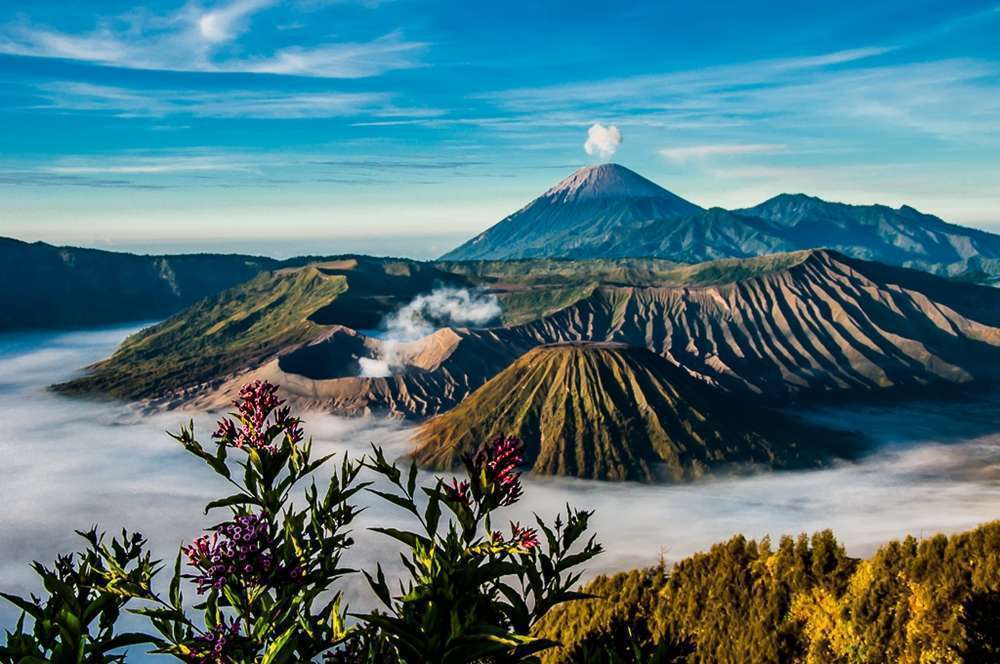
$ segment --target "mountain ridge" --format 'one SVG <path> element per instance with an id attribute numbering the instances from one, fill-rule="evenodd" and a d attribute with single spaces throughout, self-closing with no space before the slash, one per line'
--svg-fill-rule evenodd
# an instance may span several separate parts
<path id="1" fill-rule="evenodd" d="M 459 277 L 498 296 L 503 307 L 514 298 L 521 322 L 480 329 L 449 327 L 395 349 L 400 358 L 399 370 L 384 378 L 359 376 L 360 358 L 382 359 L 388 351 L 384 341 L 344 326 L 357 309 L 342 296 L 379 304 L 385 313 L 405 303 L 356 287 L 336 296 L 315 298 L 304 292 L 278 302 L 267 317 L 249 321 L 245 332 L 254 344 L 237 348 L 221 336 L 198 333 L 196 343 L 177 343 L 168 336 L 152 336 L 165 327 L 202 331 L 274 299 L 241 287 L 229 299 L 235 303 L 194 307 L 123 346 L 116 355 L 60 389 L 79 394 L 111 394 L 127 399 L 146 399 L 152 407 L 224 408 L 246 380 L 263 377 L 285 386 L 287 398 L 303 407 L 350 416 L 377 412 L 416 420 L 446 411 L 534 347 L 559 342 L 616 342 L 649 349 L 699 380 L 754 403 L 771 404 L 917 389 L 928 393 L 1000 378 L 1000 290 L 947 280 L 922 272 L 854 259 L 826 250 L 807 251 L 690 265 L 624 260 L 624 272 L 608 261 L 552 261 L 550 279 L 540 260 L 527 272 L 522 263 L 464 264 Z M 224 357 L 230 368 L 223 372 L 202 361 L 208 356 Z M 304 335 L 290 339 L 282 331 L 308 320 Z M 390 270 L 382 262 L 373 262 L 356 269 Z M 373 278 L 346 275 L 347 283 L 361 284 Z M 602 277 L 593 280 L 586 274 L 592 264 Z M 161 340 L 146 348 L 136 344 L 149 338 Z M 143 356 L 156 355 L 157 363 L 145 366 Z M 311 302 L 305 310 L 297 310 L 293 302 Z M 317 323 L 316 310 L 331 314 Z"/>
<path id="2" fill-rule="evenodd" d="M 441 260 L 489 260 L 540 257 L 593 258 L 651 257 L 689 262 L 742 257 L 815 248 L 830 248 L 854 257 L 921 269 L 943 275 L 991 282 L 1000 280 L 1000 235 L 947 222 L 910 206 L 860 205 L 832 202 L 805 194 L 780 194 L 754 206 L 731 210 L 716 207 L 704 209 L 685 201 L 631 170 L 613 163 L 579 170 L 513 214 L 443 256 Z M 603 191 L 600 186 L 583 187 L 590 180 L 616 182 L 615 174 L 642 182 L 642 192 L 659 192 L 664 198 L 620 196 L 613 182 Z M 566 194 L 582 188 L 588 193 L 583 203 Z M 650 204 L 669 196 L 676 204 Z"/>
<path id="3" fill-rule="evenodd" d="M 423 423 L 415 436 L 414 459 L 423 466 L 446 471 L 459 466 L 463 455 L 474 454 L 481 442 L 505 435 L 517 435 L 524 443 L 525 464 L 535 473 L 565 475 L 594 479 L 651 481 L 655 480 L 686 481 L 726 468 L 765 468 L 817 467 L 833 456 L 853 455 L 859 448 L 849 435 L 795 422 L 776 412 L 743 407 L 648 349 L 611 342 L 566 342 L 539 346 L 527 352 L 452 409 Z"/>

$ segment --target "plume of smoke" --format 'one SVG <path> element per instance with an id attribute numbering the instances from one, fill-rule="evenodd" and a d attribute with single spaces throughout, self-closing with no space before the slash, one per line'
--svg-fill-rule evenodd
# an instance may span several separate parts
<path id="1" fill-rule="evenodd" d="M 494 295 L 462 288 L 443 287 L 426 294 L 419 295 L 410 302 L 386 318 L 383 325 L 386 331 L 382 337 L 382 358 L 360 358 L 360 377 L 382 377 L 390 375 L 393 367 L 400 365 L 399 348 L 400 343 L 417 340 L 433 333 L 436 329 L 446 326 L 484 326 L 499 319 L 501 310 L 498 300 Z"/>
<path id="2" fill-rule="evenodd" d="M 615 124 L 606 126 L 599 123 L 594 123 L 588 130 L 588 137 L 584 144 L 584 148 L 588 155 L 598 155 L 602 160 L 606 160 L 612 157 L 618 149 L 622 141 L 622 134 Z"/>

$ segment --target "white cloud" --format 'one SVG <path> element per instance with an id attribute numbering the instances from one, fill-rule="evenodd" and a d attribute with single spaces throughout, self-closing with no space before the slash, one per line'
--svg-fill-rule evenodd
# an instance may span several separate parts
<path id="1" fill-rule="evenodd" d="M 683 162 L 693 160 L 701 160 L 715 156 L 741 155 L 780 152 L 785 150 L 786 146 L 778 144 L 706 144 L 698 145 L 660 149 L 659 153 L 670 161 Z"/>
<path id="2" fill-rule="evenodd" d="M 752 129 L 757 142 L 766 142 L 780 126 L 782 142 L 795 135 L 845 136 L 848 131 L 864 136 L 882 129 L 946 140 L 981 143 L 985 139 L 997 140 L 1000 117 L 1000 64 L 987 60 L 967 58 L 888 63 L 876 59 L 891 50 L 880 46 L 803 57 L 747 62 L 705 68 L 533 88 L 510 89 L 480 96 L 508 111 L 521 127 L 561 113 L 565 125 L 591 118 L 595 109 L 616 115 L 621 126 L 675 126 L 682 125 L 741 129 L 727 140 L 716 131 L 711 139 L 736 143 Z"/>
<path id="3" fill-rule="evenodd" d="M 270 5 L 274 4 L 273 0 L 239 0 L 218 9 L 201 14 L 197 20 L 198 30 L 205 39 L 211 42 L 223 42 L 232 40 L 236 35 L 236 30 L 245 18 L 255 12 Z"/>
<path id="4" fill-rule="evenodd" d="M 42 172 L 60 175 L 133 175 L 213 172 L 246 172 L 255 170 L 247 164 L 236 162 L 227 157 L 205 156 L 165 156 L 113 160 L 109 161 L 57 165 L 43 168 Z"/>
<path id="5" fill-rule="evenodd" d="M 617 126 L 613 125 L 605 126 L 599 123 L 594 123 L 588 130 L 588 135 L 584 148 L 588 155 L 596 155 L 605 161 L 613 156 L 622 142 L 622 136 L 620 131 Z"/>
<path id="6" fill-rule="evenodd" d="M 356 116 L 391 117 L 430 117 L 441 113 L 434 109 L 412 109 L 396 107 L 392 102 L 392 94 L 377 92 L 303 92 L 268 90 L 230 90 L 214 92 L 191 90 L 136 89 L 66 81 L 40 85 L 38 89 L 48 102 L 40 107 L 65 110 L 110 112 L 119 117 L 161 117 L 180 114 L 201 117 L 229 118 L 238 117 L 261 118 L 318 118 Z"/>
<path id="7" fill-rule="evenodd" d="M 276 4 L 276 0 L 232 0 L 207 11 L 191 4 L 168 16 L 137 14 L 100 20 L 97 27 L 89 33 L 75 34 L 61 32 L 21 22 L 0 28 L 0 53 L 23 56 L 71 59 L 95 64 L 134 69 L 231 73 L 261 73 L 326 78 L 359 78 L 377 75 L 390 70 L 414 67 L 427 44 L 405 40 L 400 32 L 392 32 L 372 40 L 322 44 L 311 47 L 286 46 L 252 58 L 228 57 L 221 54 L 221 46 L 236 40 L 248 29 L 253 15 Z"/>

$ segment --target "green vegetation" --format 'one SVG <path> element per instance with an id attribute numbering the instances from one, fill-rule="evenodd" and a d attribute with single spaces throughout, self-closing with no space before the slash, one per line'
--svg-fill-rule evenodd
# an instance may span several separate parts
<path id="1" fill-rule="evenodd" d="M 283 348 L 313 339 L 320 327 L 308 319 L 310 315 L 346 291 L 349 285 L 344 277 L 327 275 L 314 267 L 263 273 L 241 286 L 204 300 L 159 324 L 146 329 L 128 338 L 109 359 L 94 365 L 86 376 L 55 386 L 57 390 L 72 393 L 95 392 L 111 396 L 131 399 L 162 396 L 169 390 L 218 379 L 243 367 L 261 364 Z"/>
<path id="2" fill-rule="evenodd" d="M 782 538 L 775 548 L 769 540 L 755 542 L 739 536 L 680 562 L 669 571 L 662 566 L 601 577 L 587 585 L 583 591 L 600 597 L 561 607 L 548 616 L 536 632 L 542 637 L 559 637 L 565 646 L 544 656 L 547 663 L 616 662 L 600 644 L 612 643 L 615 634 L 632 633 L 640 636 L 642 650 L 652 654 L 656 645 L 669 654 L 685 653 L 685 662 L 775 662 L 848 663 L 997 662 L 1000 648 L 1000 522 L 993 522 L 970 532 L 919 541 L 911 537 L 885 545 L 869 560 L 850 559 L 830 532 Z M 643 661 L 671 661 L 650 657 Z"/>
<path id="3" fill-rule="evenodd" d="M 519 436 L 526 444 L 526 458 L 533 472 L 612 480 L 689 480 L 714 471 L 731 469 L 817 467 L 835 456 L 854 456 L 861 449 L 860 437 L 798 422 L 774 411 L 743 407 L 647 349 L 607 343 L 573 343 L 544 346 L 529 351 L 447 413 L 437 416 L 423 425 L 417 434 L 415 458 L 423 465 L 444 470 L 458 466 L 462 457 L 473 452 L 479 441 L 510 433 Z"/>
<path id="4" fill-rule="evenodd" d="M 383 317 L 422 292 L 429 292 L 437 283 L 464 283 L 461 279 L 416 262 L 362 258 L 348 258 L 258 274 L 247 283 L 201 301 L 170 318 L 127 339 L 112 357 L 91 367 L 87 375 L 54 388 L 66 393 L 89 393 L 129 399 L 163 397 L 172 391 L 222 379 L 237 371 L 258 366 L 282 352 L 316 339 L 327 325 L 340 324 L 355 327 L 375 327 Z"/>
<path id="5" fill-rule="evenodd" d="M 490 662 L 538 662 L 538 654 L 558 644 L 531 631 L 552 608 L 582 597 L 573 590 L 581 578 L 577 569 L 602 551 L 587 531 L 591 513 L 569 508 L 551 526 L 536 516 L 537 529 L 511 522 L 508 529 L 500 524 L 501 513 L 521 499 L 521 442 L 511 437 L 486 442 L 467 460 L 464 480 L 439 478 L 421 487 L 415 465 L 405 473 L 376 447 L 360 463 L 344 458 L 337 468 L 324 467 L 334 454 L 316 458 L 300 424 L 270 382 L 256 381 L 243 386 L 231 416 L 220 419 L 208 447 L 197 440 L 192 423 L 172 437 L 236 490 L 207 504 L 204 512 L 229 516 L 179 549 L 166 593 L 155 583 L 163 565 L 151 559 L 141 535 L 123 535 L 107 544 L 93 531 L 81 534 L 87 541 L 85 552 L 60 556 L 52 570 L 35 563 L 46 596 L 1 595 L 23 612 L 0 646 L 0 664 L 102 664 L 125 661 L 128 647 L 152 646 L 152 652 L 191 664 L 294 664 L 320 661 L 349 664 L 468 664 Z M 406 512 L 416 529 L 372 528 L 393 541 L 408 574 L 406 580 L 387 582 L 380 563 L 361 571 L 384 609 L 356 616 L 361 622 L 349 627 L 339 582 L 357 571 L 341 566 L 341 555 L 354 544 L 349 529 L 360 512 L 353 500 L 366 490 Z M 151 632 L 118 632 L 123 610 L 147 618 Z M 197 593 L 197 601 L 184 600 L 187 587 Z M 366 468 L 376 481 L 357 481 Z M 317 480 L 321 469 L 328 478 L 322 491 Z"/>

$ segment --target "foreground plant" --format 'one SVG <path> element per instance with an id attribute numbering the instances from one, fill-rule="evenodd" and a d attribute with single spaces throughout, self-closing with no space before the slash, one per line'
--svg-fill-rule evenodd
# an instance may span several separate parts
<path id="1" fill-rule="evenodd" d="M 277 664 L 322 661 L 332 664 L 391 663 L 403 664 L 537 661 L 537 654 L 557 643 L 531 636 L 532 628 L 554 605 L 586 596 L 572 591 L 581 575 L 573 570 L 602 550 L 593 538 L 582 540 L 591 513 L 569 509 L 551 528 L 536 517 L 537 529 L 512 522 L 494 528 L 494 514 L 518 501 L 522 493 L 519 468 L 523 460 L 520 442 L 512 438 L 493 441 L 465 460 L 467 478 L 417 489 L 417 469 L 411 466 L 404 485 L 401 471 L 376 448 L 373 457 L 356 464 L 344 458 L 321 493 L 312 475 L 333 457 L 312 458 L 312 441 L 305 441 L 301 426 L 270 383 L 257 381 L 242 388 L 234 412 L 220 420 L 208 448 L 197 441 L 192 423 L 172 436 L 237 490 L 208 504 L 204 511 L 226 510 L 227 516 L 179 550 L 165 598 L 150 586 L 161 565 L 149 557 L 142 536 L 124 534 L 107 545 L 95 532 L 81 533 L 89 545 L 83 553 L 60 557 L 52 570 L 34 563 L 49 596 L 45 599 L 3 595 L 24 612 L 0 651 L 0 664 L 123 662 L 126 647 L 150 643 L 156 652 L 192 664 Z M 347 628 L 336 581 L 353 570 L 340 566 L 341 554 L 353 543 L 348 530 L 359 512 L 350 501 L 365 488 L 413 514 L 419 523 L 417 531 L 373 528 L 408 547 L 402 558 L 408 577 L 394 596 L 380 565 L 365 577 L 388 611 L 363 614 L 355 627 Z M 123 609 L 147 617 L 156 634 L 115 633 Z M 356 479 L 365 466 L 389 482 L 394 491 L 377 491 Z M 195 593 L 197 603 L 186 602 L 182 588 L 187 583 Z"/>
<path id="2" fill-rule="evenodd" d="M 411 466 L 404 484 L 401 469 L 387 461 L 378 448 L 367 465 L 390 482 L 393 492 L 369 490 L 414 515 L 421 526 L 418 531 L 373 528 L 407 546 L 402 558 L 409 580 L 393 595 L 380 565 L 374 575 L 364 572 L 372 588 L 388 612 L 375 612 L 362 616 L 370 628 L 359 633 L 354 647 L 366 655 L 361 661 L 386 661 L 371 659 L 371 653 L 390 649 L 398 661 L 409 663 L 444 663 L 537 661 L 536 655 L 558 643 L 530 636 L 533 625 L 554 606 L 588 596 L 572 591 L 581 575 L 573 570 L 602 551 L 592 538 L 582 541 L 591 513 L 567 508 L 564 522 L 560 516 L 551 528 L 535 516 L 545 544 L 539 541 L 538 530 L 512 522 L 503 528 L 495 527 L 494 513 L 517 502 L 523 492 L 518 468 L 523 460 L 520 441 L 514 438 L 502 438 L 484 445 L 476 454 L 465 459 L 466 480 L 447 482 L 442 479 L 418 492 L 416 466 Z M 442 522 L 442 506 L 451 514 Z"/>
<path id="3" fill-rule="evenodd" d="M 292 416 L 272 384 L 260 381 L 244 386 L 231 417 L 221 419 L 213 436 L 215 449 L 209 452 L 196 440 L 192 424 L 173 437 L 238 489 L 236 493 L 209 504 L 205 510 L 228 509 L 231 516 L 196 538 L 178 554 L 168 599 L 149 593 L 140 597 L 155 604 L 137 611 L 149 617 L 160 635 L 154 638 L 158 651 L 192 663 L 262 662 L 309 662 L 331 650 L 346 635 L 340 592 L 330 593 L 334 582 L 352 570 L 340 566 L 341 552 L 352 544 L 347 529 L 359 511 L 349 501 L 366 484 L 354 482 L 362 466 L 345 459 L 331 475 L 326 490 L 321 493 L 311 476 L 334 455 L 312 459 L 312 441 L 304 441 L 300 420 Z M 181 585 L 182 577 L 192 581 L 201 601 L 194 607 L 202 616 L 194 620 L 185 608 Z M 297 510 L 291 500 L 301 495 L 305 508 Z M 183 557 L 191 572 L 181 574 Z M 227 456 L 234 451 L 240 459 L 232 463 Z"/>
<path id="4" fill-rule="evenodd" d="M 32 565 L 48 595 L 43 599 L 33 595 L 28 599 L 5 593 L 0 594 L 23 611 L 13 631 L 5 631 L 5 645 L 0 646 L 0 663 L 9 664 L 44 662 L 65 663 L 82 663 L 123 662 L 125 656 L 119 651 L 128 646 L 151 642 L 147 635 L 135 633 L 116 633 L 115 628 L 122 611 L 134 595 L 146 595 L 158 566 L 144 550 L 145 542 L 141 535 L 122 532 L 120 539 L 113 538 L 109 547 L 94 529 L 86 532 L 76 531 L 87 543 L 83 552 L 59 556 L 51 569 L 35 561 Z M 30 630 L 25 625 L 26 617 L 31 617 Z"/>

